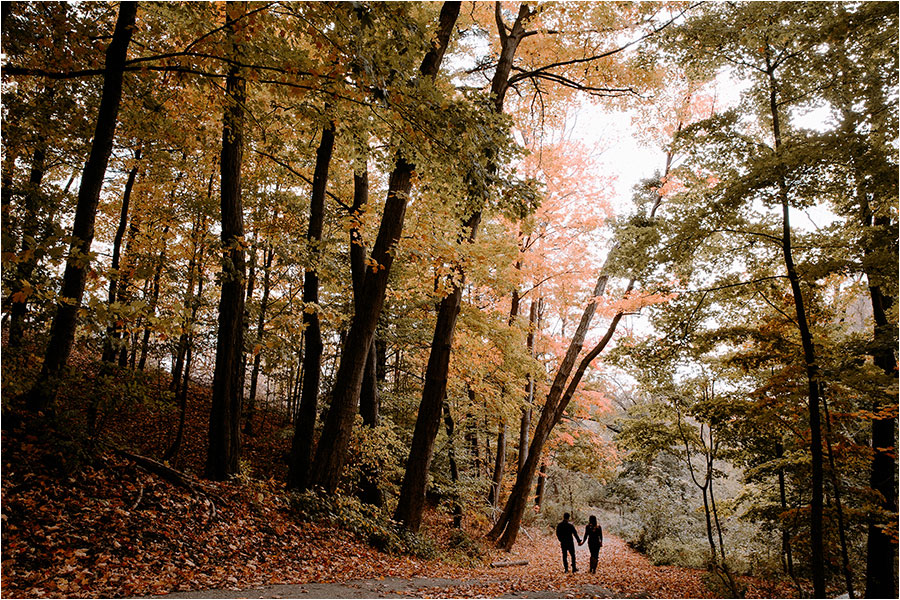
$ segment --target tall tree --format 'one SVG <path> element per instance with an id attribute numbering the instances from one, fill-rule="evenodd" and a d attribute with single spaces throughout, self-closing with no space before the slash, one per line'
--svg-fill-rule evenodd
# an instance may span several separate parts
<path id="1" fill-rule="evenodd" d="M 317 153 L 310 203 L 310 214 L 307 232 L 307 239 L 312 264 L 306 268 L 303 290 L 303 301 L 310 307 L 304 310 L 303 319 L 304 323 L 305 347 L 302 367 L 304 375 L 299 406 L 299 417 L 296 423 L 292 445 L 288 486 L 304 490 L 308 485 L 313 446 L 313 436 L 316 420 L 321 370 L 322 340 L 318 311 L 319 293 L 318 261 L 324 218 L 325 195 L 335 136 L 335 125 L 330 121 L 323 129 Z"/>
<path id="2" fill-rule="evenodd" d="M 405 524 L 410 531 L 417 531 L 420 527 L 424 505 L 426 482 L 433 452 L 434 441 L 440 425 L 441 409 L 447 389 L 448 370 L 455 327 L 461 304 L 464 274 L 460 272 L 450 286 L 450 293 L 442 299 L 439 307 L 417 419 L 394 519 Z M 495 113 L 502 113 L 505 95 L 509 85 L 509 78 L 516 50 L 520 42 L 527 34 L 526 23 L 535 13 L 523 3 L 511 30 L 507 33 L 507 25 L 503 22 L 498 1 L 495 5 L 497 24 L 501 41 L 501 53 L 491 85 L 491 101 Z M 484 200 L 474 199 L 475 207 L 463 223 L 463 231 L 468 232 L 467 243 L 474 242 L 482 215 Z"/>
<path id="3" fill-rule="evenodd" d="M 32 412 L 42 411 L 51 407 L 55 400 L 63 373 L 71 353 L 90 260 L 90 248 L 94 235 L 94 225 L 101 190 L 112 148 L 121 100 L 125 66 L 128 48 L 133 34 L 138 2 L 121 2 L 111 42 L 107 48 L 103 74 L 103 86 L 90 155 L 82 173 L 77 206 L 72 229 L 72 238 L 57 310 L 51 328 L 51 335 L 38 379 L 28 394 L 27 403 Z"/>
<path id="4" fill-rule="evenodd" d="M 218 317 L 218 327 L 206 472 L 207 478 L 223 480 L 238 474 L 240 470 L 240 423 L 243 394 L 242 359 L 244 330 L 245 274 L 243 211 L 241 197 L 241 169 L 243 154 L 244 105 L 246 96 L 246 83 L 242 76 L 238 61 L 229 66 L 226 81 L 226 97 L 223 118 L 220 170 L 222 265 L 222 278 Z M 247 8 L 243 3 L 229 2 L 226 6 L 225 30 L 233 59 L 238 60 L 236 22 Z"/>
<path id="5" fill-rule="evenodd" d="M 337 488 L 345 460 L 354 418 L 356 414 L 366 361 L 383 304 L 395 246 L 400 237 L 412 182 L 414 166 L 407 157 L 399 155 L 389 179 L 387 198 L 379 230 L 363 284 L 364 311 L 354 315 L 341 358 L 332 395 L 332 402 L 325 418 L 320 442 L 317 446 L 309 483 L 331 493 Z M 437 34 L 419 69 L 422 80 L 435 80 L 460 9 L 460 2 L 445 2 L 441 9 Z"/>

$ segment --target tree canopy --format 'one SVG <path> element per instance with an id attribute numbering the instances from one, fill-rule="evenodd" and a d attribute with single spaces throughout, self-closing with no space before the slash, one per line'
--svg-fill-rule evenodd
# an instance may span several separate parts
<path id="1" fill-rule="evenodd" d="M 800 593 L 895 597 L 897 544 L 898 34 L 896 3 L 742 2 L 259 2 L 4 2 L 2 17 L 3 415 L 75 430 L 91 451 L 116 443 L 107 425 L 126 407 L 148 406 L 150 384 L 166 389 L 152 408 L 169 415 L 156 458 L 183 469 L 192 385 L 210 387 L 203 476 L 214 481 L 247 477 L 245 448 L 269 416 L 279 419 L 284 460 L 257 476 L 282 478 L 291 494 L 353 495 L 415 534 L 432 508 L 477 523 L 480 533 L 508 551 L 523 525 L 558 512 L 621 507 L 617 529 L 636 549 L 667 559 L 686 548 L 735 596 L 742 592 L 736 575 L 765 552 Z M 86 359 L 97 391 L 78 403 L 68 386 Z"/>

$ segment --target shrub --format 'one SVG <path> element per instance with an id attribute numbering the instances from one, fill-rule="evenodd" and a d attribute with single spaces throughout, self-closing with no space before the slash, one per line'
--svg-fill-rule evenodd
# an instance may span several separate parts
<path id="1" fill-rule="evenodd" d="M 340 495 L 326 496 L 310 491 L 292 494 L 291 498 L 294 511 L 302 520 L 314 522 L 326 522 L 351 532 L 381 551 L 392 554 L 407 554 L 424 559 L 431 559 L 437 557 L 437 552 L 432 542 L 422 535 L 410 532 L 388 516 L 384 509 L 365 503 L 354 497 Z"/>

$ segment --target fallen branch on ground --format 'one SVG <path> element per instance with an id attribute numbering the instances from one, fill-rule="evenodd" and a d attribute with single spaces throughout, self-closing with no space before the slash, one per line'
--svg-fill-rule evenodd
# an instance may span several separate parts
<path id="1" fill-rule="evenodd" d="M 496 568 L 514 566 L 522 566 L 530 564 L 528 560 L 514 560 L 512 561 L 500 561 L 491 563 L 489 567 Z"/>

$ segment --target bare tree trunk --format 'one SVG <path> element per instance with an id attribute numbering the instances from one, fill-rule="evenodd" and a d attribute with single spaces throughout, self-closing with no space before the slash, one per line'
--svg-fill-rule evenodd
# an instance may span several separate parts
<path id="1" fill-rule="evenodd" d="M 335 492 L 341 476 L 355 416 L 357 412 L 361 385 L 366 362 L 384 301 L 387 283 L 393 258 L 393 249 L 401 236 L 414 167 L 404 156 L 398 156 L 388 183 L 388 193 L 380 228 L 371 256 L 374 265 L 367 268 L 362 290 L 364 311 L 355 313 L 341 359 L 332 396 L 332 402 L 325 419 L 322 433 L 313 464 L 310 482 L 328 493 Z M 420 76 L 433 80 L 436 76 L 455 24 L 460 8 L 460 2 L 445 2 L 441 9 L 438 33 L 420 67 Z"/>
<path id="2" fill-rule="evenodd" d="M 274 258 L 274 248 L 270 243 L 264 258 L 263 288 L 256 330 L 256 342 L 258 346 L 262 347 L 266 315 L 268 307 L 271 283 L 271 269 Z M 261 365 L 262 352 L 260 348 L 255 353 L 251 375 L 248 404 L 245 419 L 245 433 L 249 436 L 253 436 L 253 419 L 255 411 L 258 381 Z"/>
<path id="3" fill-rule="evenodd" d="M 499 502 L 500 490 L 505 469 L 506 447 L 506 423 L 502 420 L 499 425 L 497 446 L 494 469 L 490 491 L 488 497 L 488 501 L 492 506 L 496 506 Z"/>
<path id="4" fill-rule="evenodd" d="M 433 454 L 434 441 L 439 427 L 443 400 L 446 395 L 449 365 L 454 331 L 461 304 L 463 274 L 459 272 L 460 283 L 453 285 L 450 293 L 440 303 L 425 376 L 425 382 L 398 502 L 394 515 L 395 520 L 402 523 L 411 531 L 419 531 L 425 504 L 425 490 L 428 472 Z M 470 232 L 469 241 L 474 241 L 481 212 L 476 212 L 466 224 Z"/>
<path id="5" fill-rule="evenodd" d="M 63 373 L 71 353 L 89 265 L 89 253 L 94 234 L 94 225 L 101 190 L 112 147 L 122 93 L 125 63 L 137 12 L 137 2 L 121 2 L 114 32 L 106 53 L 103 86 L 94 136 L 89 157 L 82 174 L 72 232 L 72 238 L 56 315 L 53 320 L 50 337 L 41 371 L 27 398 L 28 408 L 34 412 L 45 411 L 54 404 Z"/>
<path id="6" fill-rule="evenodd" d="M 18 348 L 21 344 L 24 336 L 25 322 L 28 311 L 28 299 L 31 279 L 38 260 L 35 254 L 38 249 L 37 237 L 39 220 L 38 213 L 41 199 L 40 188 L 45 172 L 46 149 L 46 142 L 43 138 L 38 140 L 39 147 L 34 151 L 28 185 L 24 199 L 24 213 L 22 221 L 22 238 L 21 257 L 16 266 L 16 276 L 10 287 L 10 319 L 8 343 L 11 348 Z"/>
<path id="7" fill-rule="evenodd" d="M 528 452 L 529 438 L 532 415 L 532 407 L 534 399 L 534 382 L 530 373 L 527 377 L 525 405 L 522 410 L 520 425 L 518 462 L 518 470 L 522 471 Z M 537 319 L 539 298 L 532 301 L 529 313 L 529 327 L 526 339 L 526 347 L 530 356 L 533 356 L 534 340 L 535 330 L 537 326 Z"/>
<path id="8" fill-rule="evenodd" d="M 796 321 L 801 339 L 808 383 L 808 400 L 811 458 L 810 544 L 811 548 L 811 566 L 814 596 L 821 597 L 825 595 L 825 572 L 823 506 L 823 467 L 822 434 L 820 411 L 820 389 L 819 372 L 813 340 L 806 313 L 806 308 L 799 277 L 793 259 L 788 190 L 783 167 L 778 165 L 779 200 L 782 208 L 782 246 L 785 266 L 795 305 Z M 778 86 L 766 47 L 766 59 L 768 71 L 770 108 L 776 156 L 781 150 L 780 116 L 778 109 Z"/>
<path id="9" fill-rule="evenodd" d="M 223 117 L 222 149 L 220 162 L 221 182 L 221 237 L 223 249 L 223 272 L 219 308 L 216 356 L 210 417 L 208 454 L 206 464 L 206 477 L 216 480 L 225 480 L 240 473 L 241 436 L 240 425 L 242 395 L 241 357 L 243 349 L 245 285 L 245 258 L 242 244 L 244 232 L 241 192 L 241 169 L 243 149 L 243 127 L 246 84 L 237 65 L 233 64 L 229 67 L 226 83 L 226 105 Z M 242 3 L 230 2 L 226 5 L 226 35 L 235 51 L 235 21 L 246 8 Z"/>
<path id="10" fill-rule="evenodd" d="M 194 301 L 194 285 L 198 278 L 198 272 L 202 272 L 202 267 L 198 268 L 198 264 L 202 259 L 202 255 L 204 251 L 204 245 L 201 241 L 206 229 L 206 222 L 201 211 L 194 222 L 191 236 L 192 246 L 191 256 L 188 267 L 188 279 L 183 308 L 182 332 L 176 347 L 176 356 L 173 362 L 172 379 L 170 386 L 171 391 L 177 392 L 179 388 L 183 369 L 190 340 L 189 330 L 192 318 Z"/>
<path id="11" fill-rule="evenodd" d="M 189 390 L 193 343 L 193 327 L 196 322 L 197 315 L 199 308 L 202 303 L 203 285 L 202 264 L 199 268 L 198 286 L 196 296 L 192 301 L 190 321 L 187 325 L 186 356 L 183 372 L 183 379 L 177 389 L 179 406 L 179 420 L 175 438 L 162 459 L 172 461 L 178 457 L 183 442 L 187 408 L 187 398 Z"/>
<path id="12" fill-rule="evenodd" d="M 851 569 L 841 495 L 841 491 L 831 440 L 832 431 L 830 417 L 824 385 L 822 390 L 822 406 L 825 418 L 825 440 L 830 476 L 835 503 L 842 564 L 842 570 L 849 598 L 856 598 L 855 594 Z"/>
<path id="13" fill-rule="evenodd" d="M 303 363 L 304 376 L 300 404 L 300 416 L 295 428 L 288 479 L 288 486 L 295 489 L 304 489 L 308 487 L 313 448 L 313 439 L 315 428 L 321 372 L 321 359 L 323 347 L 318 310 L 319 279 L 317 270 L 324 220 L 324 205 L 330 164 L 333 152 L 336 125 L 331 121 L 323 130 L 317 153 L 310 204 L 310 214 L 306 239 L 313 261 L 312 268 L 307 267 L 304 280 L 303 297 L 304 305 L 314 309 L 303 313 L 305 344 Z"/>
<path id="14" fill-rule="evenodd" d="M 139 144 L 134 154 L 135 163 L 130 170 L 124 188 L 119 222 L 114 239 L 111 266 L 109 280 L 108 303 L 111 307 L 117 302 L 118 298 L 119 271 L 121 248 L 127 226 L 131 194 L 138 171 L 138 162 L 141 158 L 142 149 Z M 116 357 L 120 350 L 121 327 L 114 323 L 107 326 L 106 338 L 102 360 L 108 363 L 115 362 Z"/>
<path id="15" fill-rule="evenodd" d="M 150 291 L 149 306 L 150 315 L 155 315 L 158 303 L 161 285 L 161 278 L 163 269 L 166 262 L 167 242 L 167 236 L 169 229 L 168 223 L 163 229 L 162 236 L 163 247 L 160 253 L 155 270 Z M 148 353 L 151 331 L 150 327 L 145 326 L 143 330 L 143 337 L 141 345 L 140 356 L 137 367 L 142 372 L 145 368 Z"/>
<path id="16" fill-rule="evenodd" d="M 543 505 L 544 492 L 547 474 L 546 464 L 542 462 L 540 468 L 538 479 L 535 492 L 535 506 L 540 507 Z"/>
<path id="17" fill-rule="evenodd" d="M 449 406 L 445 401 L 443 405 L 443 410 L 445 427 L 448 439 L 448 456 L 451 476 L 451 480 L 456 487 L 459 483 L 459 471 L 456 459 L 455 444 L 455 426 Z M 458 489 L 455 488 L 453 494 L 453 527 L 458 529 L 462 527 L 463 513 L 463 509 L 459 499 Z"/>

